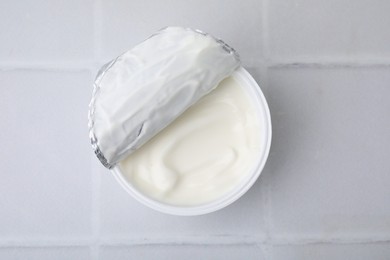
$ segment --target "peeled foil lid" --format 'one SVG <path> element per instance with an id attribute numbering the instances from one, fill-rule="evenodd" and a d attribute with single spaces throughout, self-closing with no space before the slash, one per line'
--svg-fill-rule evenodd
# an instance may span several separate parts
<path id="1" fill-rule="evenodd" d="M 167 27 L 154 34 L 138 45 L 103 66 L 98 72 L 94 84 L 92 97 L 89 107 L 88 118 L 89 136 L 94 152 L 102 164 L 109 169 L 140 147 L 168 125 L 187 109 L 212 90 L 224 79 L 240 66 L 240 60 L 237 52 L 223 41 L 201 31 L 188 28 L 172 27 Z M 202 49 L 197 42 L 191 43 L 191 39 L 195 38 L 200 39 L 199 36 L 203 37 L 211 43 L 211 49 Z M 191 49 L 184 52 L 180 48 L 192 46 L 200 51 L 198 56 L 192 58 Z M 160 51 L 168 56 L 155 60 L 152 53 L 160 55 Z M 158 43 L 158 37 L 162 37 L 165 41 L 156 46 L 152 45 Z M 204 43 L 200 40 L 200 46 Z M 175 37 L 170 39 L 171 34 Z M 176 52 L 177 47 L 180 51 Z M 197 68 L 196 63 L 200 64 Z"/>

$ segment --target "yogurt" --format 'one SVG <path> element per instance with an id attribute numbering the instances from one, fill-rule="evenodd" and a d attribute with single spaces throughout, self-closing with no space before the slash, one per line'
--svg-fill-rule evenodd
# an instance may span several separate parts
<path id="1" fill-rule="evenodd" d="M 198 30 L 176 27 L 169 27 L 158 32 L 104 66 L 99 72 L 96 78 L 88 115 L 90 140 L 95 153 L 103 165 L 111 170 L 112 174 L 125 189 L 136 199 L 145 205 L 162 212 L 177 215 L 197 215 L 209 213 L 225 207 L 239 198 L 254 184 L 265 164 L 269 151 L 272 131 L 269 111 L 265 98 L 256 82 L 242 66 L 236 52 L 224 42 Z"/>
<path id="2" fill-rule="evenodd" d="M 185 112 L 171 124 L 140 148 L 119 163 L 119 169 L 126 180 L 136 189 L 144 195 L 160 202 L 176 206 L 192 206 L 204 204 L 215 200 L 232 190 L 250 173 L 258 160 L 261 146 L 260 135 L 260 119 L 252 101 L 243 87 L 233 77 L 229 77 L 220 83 L 218 87 L 199 101 Z"/>

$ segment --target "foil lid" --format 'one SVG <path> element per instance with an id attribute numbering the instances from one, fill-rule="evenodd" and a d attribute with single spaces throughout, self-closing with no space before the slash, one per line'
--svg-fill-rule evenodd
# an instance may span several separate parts
<path id="1" fill-rule="evenodd" d="M 141 43 L 103 66 L 98 72 L 94 83 L 94 87 L 88 115 L 89 135 L 93 150 L 102 164 L 109 169 L 113 167 L 120 161 L 139 148 L 173 121 L 192 105 L 215 88 L 225 78 L 230 75 L 240 64 L 240 60 L 236 51 L 221 40 L 201 31 L 187 28 L 175 27 L 167 27 L 157 32 Z"/>

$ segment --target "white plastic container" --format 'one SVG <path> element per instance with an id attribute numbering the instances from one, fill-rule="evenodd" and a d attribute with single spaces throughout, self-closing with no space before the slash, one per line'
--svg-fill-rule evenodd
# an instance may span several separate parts
<path id="1" fill-rule="evenodd" d="M 271 119 L 268 105 L 264 96 L 259 86 L 250 74 L 242 67 L 239 67 L 232 75 L 236 81 L 240 83 L 253 101 L 258 114 L 261 129 L 260 136 L 261 148 L 258 156 L 258 160 L 253 167 L 253 170 L 231 191 L 227 193 L 217 200 L 202 205 L 192 206 L 174 206 L 157 201 L 148 197 L 136 189 L 125 177 L 118 166 L 115 167 L 111 170 L 117 180 L 128 193 L 144 205 L 161 212 L 174 215 L 187 216 L 201 215 L 216 211 L 225 207 L 237 200 L 244 194 L 246 193 L 259 177 L 268 157 L 271 143 L 272 135 Z"/>

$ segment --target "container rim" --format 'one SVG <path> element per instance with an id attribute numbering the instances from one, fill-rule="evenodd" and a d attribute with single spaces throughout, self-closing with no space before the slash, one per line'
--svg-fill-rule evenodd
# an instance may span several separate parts
<path id="1" fill-rule="evenodd" d="M 241 65 L 231 76 L 241 84 L 252 99 L 263 125 L 264 129 L 260 134 L 261 146 L 259 154 L 259 158 L 251 173 L 245 178 L 231 191 L 224 195 L 220 198 L 211 202 L 205 204 L 193 206 L 176 206 L 164 203 L 150 198 L 139 191 L 126 179 L 117 165 L 111 170 L 115 178 L 128 193 L 142 204 L 148 207 L 163 213 L 180 216 L 192 216 L 201 215 L 213 212 L 223 208 L 229 205 L 240 198 L 242 196 L 252 187 L 260 175 L 264 167 L 268 157 L 271 145 L 272 135 L 271 117 L 268 105 L 264 95 L 260 87 L 248 71 L 244 68 Z"/>

